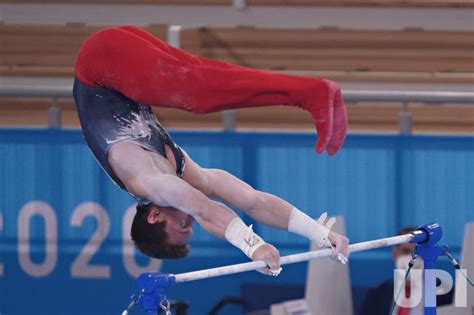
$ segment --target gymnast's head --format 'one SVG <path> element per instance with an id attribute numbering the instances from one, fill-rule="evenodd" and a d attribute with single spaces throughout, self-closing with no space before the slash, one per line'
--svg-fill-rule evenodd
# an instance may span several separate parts
<path id="1" fill-rule="evenodd" d="M 153 204 L 143 205 L 138 204 L 137 211 L 133 220 L 131 230 L 131 237 L 138 249 L 144 254 L 151 257 L 160 259 L 167 258 L 180 258 L 184 257 L 189 253 L 190 249 L 188 242 L 193 233 L 192 224 L 194 221 L 193 217 L 179 210 L 169 207 L 161 207 Z"/>

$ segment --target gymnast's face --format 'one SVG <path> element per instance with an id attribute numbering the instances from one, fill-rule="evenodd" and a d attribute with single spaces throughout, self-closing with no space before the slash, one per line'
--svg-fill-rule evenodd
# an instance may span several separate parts
<path id="1" fill-rule="evenodd" d="M 168 236 L 167 244 L 172 245 L 178 245 L 178 246 L 187 244 L 193 233 L 193 229 L 192 225 L 194 221 L 193 217 L 177 209 L 170 207 L 159 207 L 153 204 L 148 217 L 148 223 L 152 224 L 157 223 L 166 222 L 165 231 Z"/>

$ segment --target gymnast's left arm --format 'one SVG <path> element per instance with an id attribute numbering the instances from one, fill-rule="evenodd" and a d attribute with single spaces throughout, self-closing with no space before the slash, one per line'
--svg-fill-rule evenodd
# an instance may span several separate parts
<path id="1" fill-rule="evenodd" d="M 257 221 L 270 226 L 292 232 L 306 237 L 315 242 L 320 248 L 325 247 L 333 247 L 333 258 L 337 258 L 339 253 L 348 258 L 349 252 L 349 240 L 344 236 L 330 230 L 335 219 L 331 219 L 326 222 L 326 218 L 324 214 L 316 221 L 286 201 L 274 195 L 256 190 L 246 183 L 227 172 L 219 169 L 201 169 L 204 175 L 207 188 L 209 195 L 220 199 L 240 209 Z"/>

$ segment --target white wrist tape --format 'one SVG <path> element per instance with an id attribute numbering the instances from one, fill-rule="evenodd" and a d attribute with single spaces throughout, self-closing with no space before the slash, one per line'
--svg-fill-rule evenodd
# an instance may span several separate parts
<path id="1" fill-rule="evenodd" d="M 244 222 L 238 217 L 235 217 L 229 224 L 226 229 L 225 234 L 225 238 L 233 245 L 240 249 L 251 259 L 255 251 L 266 243 L 258 235 L 254 233 L 252 229 L 252 225 L 246 226 Z"/>
<path id="2" fill-rule="evenodd" d="M 325 225 L 324 222 L 327 216 L 327 213 L 323 213 L 319 219 L 315 220 L 310 217 L 301 211 L 294 207 L 291 213 L 288 226 L 288 231 L 304 236 L 316 243 L 319 248 L 331 246 L 328 237 L 331 226 L 334 224 L 335 220 L 334 218 L 330 219 Z"/>

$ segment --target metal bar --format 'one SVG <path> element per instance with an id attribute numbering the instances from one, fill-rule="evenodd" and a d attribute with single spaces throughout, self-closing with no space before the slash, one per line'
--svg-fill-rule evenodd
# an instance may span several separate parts
<path id="1" fill-rule="evenodd" d="M 48 124 L 49 128 L 59 128 L 61 127 L 62 117 L 62 109 L 59 107 L 58 102 L 58 98 L 53 96 L 52 105 L 48 110 Z"/>
<path id="2" fill-rule="evenodd" d="M 244 263 L 190 272 L 174 275 L 176 282 L 185 282 L 227 275 L 265 268 L 267 264 L 263 261 L 255 261 L 253 262 Z M 400 244 L 410 242 L 414 239 L 414 234 L 407 234 L 405 235 L 397 236 L 358 243 L 349 245 L 349 248 L 351 253 Z M 310 251 L 308 252 L 281 257 L 280 263 L 283 265 L 306 261 L 318 258 L 329 257 L 332 253 L 332 249 L 321 249 L 323 250 Z"/>
<path id="3" fill-rule="evenodd" d="M 408 103 L 404 102 L 402 105 L 401 111 L 399 113 L 399 131 L 401 135 L 408 135 L 412 133 L 412 116 L 408 108 Z"/>
<path id="4" fill-rule="evenodd" d="M 16 87 L 0 86 L 0 97 L 47 97 L 68 98 L 72 98 L 72 86 L 40 86 L 37 85 L 33 86 L 20 86 Z"/>
<path id="5" fill-rule="evenodd" d="M 222 112 L 222 118 L 224 131 L 234 131 L 236 127 L 236 125 L 235 112 L 231 110 L 227 110 Z"/>
<path id="6" fill-rule="evenodd" d="M 243 10 L 247 7 L 246 0 L 232 0 L 232 7 L 239 10 Z"/>
<path id="7" fill-rule="evenodd" d="M 181 33 L 182 27 L 180 26 L 174 25 L 170 25 L 167 30 L 167 43 L 177 48 L 180 48 L 181 44 Z"/>
<path id="8" fill-rule="evenodd" d="M 443 92 L 409 91 L 384 91 L 362 90 L 344 90 L 343 95 L 346 102 L 388 102 L 403 103 L 410 102 L 433 103 L 446 103 L 469 104 L 474 104 L 474 92 L 451 92 L 447 91 Z M 69 98 L 72 97 L 72 87 L 62 86 L 55 87 L 53 86 L 28 86 L 16 87 L 0 86 L 0 97 L 65 97 Z"/>
<path id="9" fill-rule="evenodd" d="M 465 103 L 474 104 L 474 92 L 451 92 L 447 91 L 443 92 L 429 91 L 375 91 L 353 90 L 347 90 L 342 93 L 346 101 L 357 102 L 400 102 L 404 103 L 409 102 L 436 103 Z"/>
<path id="10" fill-rule="evenodd" d="M 11 1 L 1 1 L 0 7 L 1 17 L 5 24 L 63 24 L 80 19 L 83 24 L 96 26 L 111 25 L 122 25 L 124 22 L 137 25 L 146 25 L 158 23 L 163 25 L 178 24 L 186 26 L 193 26 L 201 24 L 217 27 L 257 26 L 262 27 L 315 29 L 329 26 L 344 29 L 387 29 L 391 30 L 412 29 L 455 31 L 472 31 L 472 0 L 462 0 L 430 1 L 450 7 L 415 8 L 402 5 L 395 7 L 380 5 L 367 6 L 375 1 L 343 1 L 347 3 L 363 2 L 365 6 L 322 6 L 312 5 L 312 1 L 306 1 L 306 6 L 292 5 L 293 1 L 278 1 L 286 6 L 276 5 L 249 5 L 248 10 L 232 10 L 228 1 L 211 1 L 220 4 L 196 5 L 180 5 L 178 1 L 143 1 L 139 4 L 132 1 L 117 1 L 111 5 L 103 1 L 27 1 Z M 392 1 L 379 1 L 381 5 Z M 458 6 L 461 2 L 464 7 Z"/>

